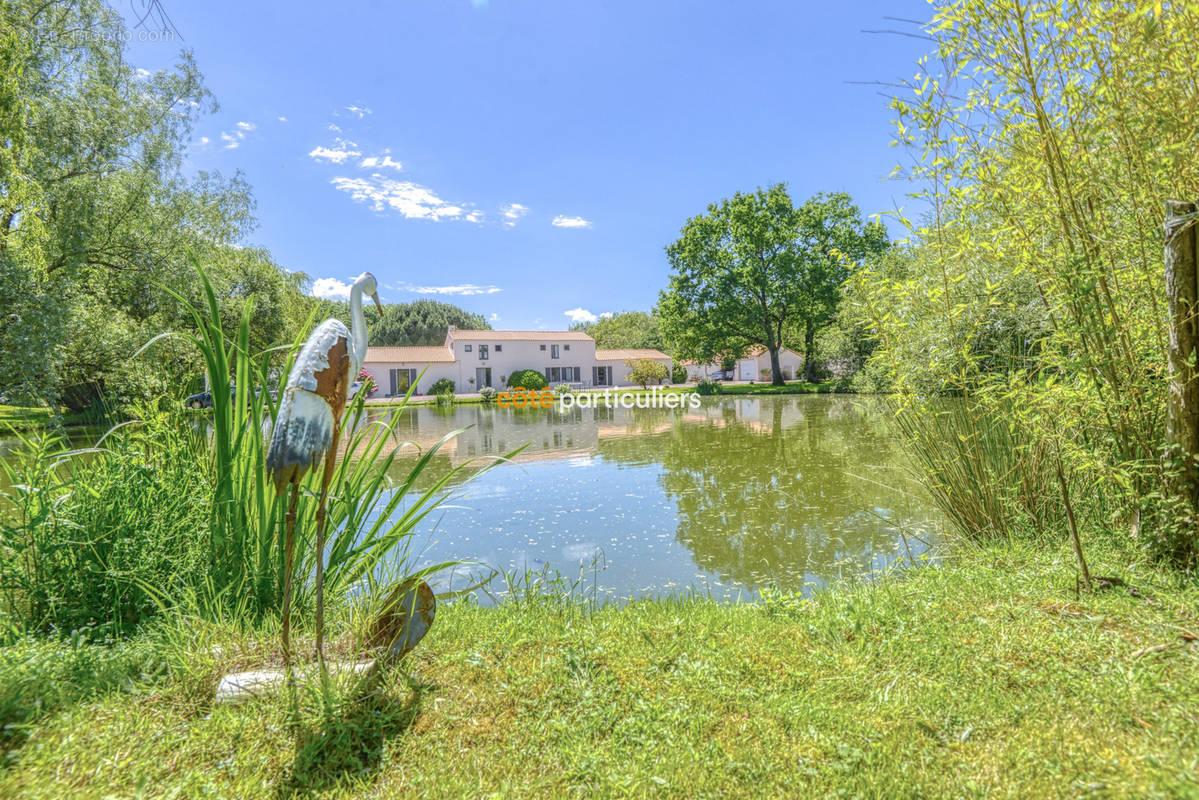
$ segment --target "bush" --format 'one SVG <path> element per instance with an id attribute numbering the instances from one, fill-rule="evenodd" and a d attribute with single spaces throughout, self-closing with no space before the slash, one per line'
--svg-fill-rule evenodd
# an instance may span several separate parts
<path id="1" fill-rule="evenodd" d="M 699 381 L 696 385 L 696 390 L 699 395 L 712 395 L 719 394 L 720 391 L 719 382 L 706 378 Z"/>
<path id="2" fill-rule="evenodd" d="M 547 388 L 548 383 L 543 374 L 536 370 L 527 369 L 516 371 L 508 377 L 507 384 L 508 388 L 523 388 L 534 391 Z"/>
<path id="3" fill-rule="evenodd" d="M 481 388 L 480 393 L 481 397 L 484 403 L 494 403 L 498 394 L 497 390 L 489 386 Z"/>
<path id="4" fill-rule="evenodd" d="M 688 378 L 688 372 L 685 366 L 677 362 L 671 367 L 670 378 L 672 383 L 677 384 L 686 383 Z"/>
<path id="5" fill-rule="evenodd" d="M 668 377 L 669 371 L 666 365 L 651 359 L 643 359 L 635 360 L 631 359 L 624 362 L 626 366 L 630 368 L 630 380 L 641 385 L 644 389 L 651 383 L 658 384 Z"/>
<path id="6" fill-rule="evenodd" d="M 554 387 L 553 390 L 556 395 L 573 394 L 574 390 L 569 383 L 561 383 Z"/>
<path id="7" fill-rule="evenodd" d="M 455 390 L 455 382 L 448 378 L 443 378 L 434 382 L 429 389 L 429 394 L 440 395 L 447 392 L 452 395 Z"/>
<path id="8" fill-rule="evenodd" d="M 455 395 L 453 391 L 443 391 L 436 394 L 436 403 L 440 406 L 447 406 L 455 404 Z"/>
<path id="9" fill-rule="evenodd" d="M 361 383 L 359 391 L 365 393 L 366 396 L 373 396 L 377 391 L 378 387 L 372 375 L 363 367 L 360 371 L 357 380 Z"/>

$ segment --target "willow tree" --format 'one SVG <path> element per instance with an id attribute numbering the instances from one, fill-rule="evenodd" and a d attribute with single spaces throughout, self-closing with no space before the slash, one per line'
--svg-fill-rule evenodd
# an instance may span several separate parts
<path id="1" fill-rule="evenodd" d="M 708 207 L 708 213 L 688 219 L 679 239 L 666 249 L 673 272 L 668 289 L 661 293 L 658 311 L 664 338 L 674 346 L 676 356 L 707 362 L 738 357 L 757 345 L 770 353 L 772 384 L 784 384 L 778 356 L 787 338 L 802 338 L 807 380 L 815 380 L 815 334 L 830 322 L 837 309 L 841 286 L 853 265 L 888 247 L 884 227 L 878 222 L 865 222 L 847 194 L 818 194 L 796 208 L 783 183 L 751 193 L 740 193 Z"/>

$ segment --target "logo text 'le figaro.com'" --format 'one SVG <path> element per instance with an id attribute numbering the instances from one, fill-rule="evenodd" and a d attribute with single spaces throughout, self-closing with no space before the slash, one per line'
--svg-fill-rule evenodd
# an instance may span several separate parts
<path id="1" fill-rule="evenodd" d="M 595 392 L 562 393 L 556 397 L 552 390 L 528 390 L 521 388 L 498 393 L 497 404 L 503 408 L 552 408 L 556 399 L 562 411 L 576 407 L 591 408 L 600 406 L 630 408 L 658 408 L 679 409 L 685 407 L 696 409 L 702 405 L 700 395 L 693 393 L 664 392 L 655 387 L 648 393 L 603 391 Z"/>

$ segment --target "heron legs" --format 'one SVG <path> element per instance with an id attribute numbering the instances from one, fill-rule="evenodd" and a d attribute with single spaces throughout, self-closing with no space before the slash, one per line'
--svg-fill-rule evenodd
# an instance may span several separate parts
<path id="1" fill-rule="evenodd" d="M 289 485 L 290 494 L 285 523 L 284 562 L 282 611 L 281 625 L 282 629 L 282 646 L 285 665 L 290 668 L 291 662 L 290 628 L 291 618 L 292 583 L 296 516 L 296 511 L 299 494 L 299 484 L 293 479 Z"/>
<path id="2" fill-rule="evenodd" d="M 316 553 L 316 574 L 315 578 L 316 654 L 323 674 L 325 667 L 323 651 L 324 637 L 324 559 L 327 492 L 333 476 L 340 436 L 340 422 L 336 421 L 334 425 L 330 449 L 327 451 L 316 517 L 317 528 L 315 545 Z"/>

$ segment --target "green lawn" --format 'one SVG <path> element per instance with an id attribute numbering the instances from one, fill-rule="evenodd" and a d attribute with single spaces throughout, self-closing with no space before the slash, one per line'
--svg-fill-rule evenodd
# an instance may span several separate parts
<path id="1" fill-rule="evenodd" d="M 738 384 L 720 384 L 720 394 L 727 395 L 758 394 L 798 394 L 829 393 L 848 390 L 846 383 L 842 381 L 831 380 L 826 382 L 811 383 L 800 381 L 789 382 L 782 386 L 774 386 L 768 383 Z"/>
<path id="2" fill-rule="evenodd" d="M 960 555 L 947 565 L 867 585 L 820 592 L 810 601 L 780 599 L 761 605 L 720 606 L 703 599 L 637 603 L 592 611 L 555 599 L 490 610 L 466 605 L 442 608 L 433 632 L 410 659 L 408 679 L 393 673 L 375 697 L 338 703 L 321 715 L 305 686 L 299 694 L 307 711 L 293 724 L 283 697 L 230 708 L 210 705 L 214 680 L 222 671 L 255 666 L 275 653 L 273 636 L 216 633 L 194 622 L 182 628 L 193 665 L 172 682 L 131 684 L 35 721 L 0 778 L 3 797 L 418 797 L 1058 797 L 1199 797 L 1199 654 L 1189 636 L 1199 627 L 1199 590 L 1147 571 L 1128 573 L 1129 557 L 1093 556 L 1096 574 L 1123 574 L 1144 593 L 1138 598 L 1116 589 L 1076 598 L 1068 552 L 1034 553 L 1008 548 Z"/>

